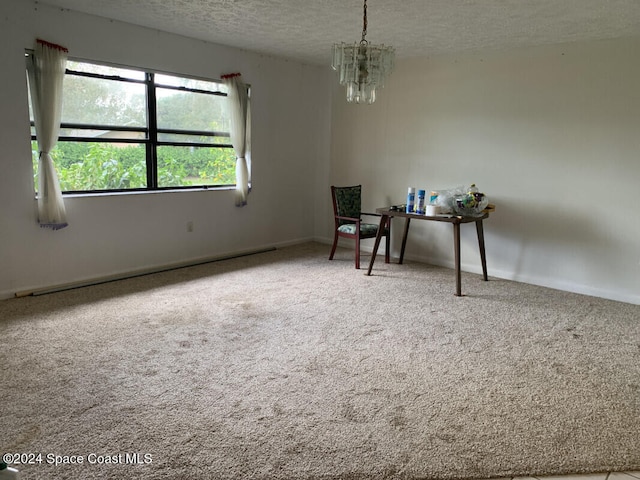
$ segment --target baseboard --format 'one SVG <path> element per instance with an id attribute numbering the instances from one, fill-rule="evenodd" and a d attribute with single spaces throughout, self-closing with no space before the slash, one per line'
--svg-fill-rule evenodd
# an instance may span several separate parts
<path id="1" fill-rule="evenodd" d="M 183 268 L 249 255 L 275 250 L 275 247 L 269 247 L 255 250 L 239 251 L 235 253 L 209 257 L 180 262 L 136 270 L 126 271 L 110 275 L 90 278 L 67 283 L 15 292 L 15 297 L 34 296 L 43 295 L 78 288 L 131 278 Z"/>
<path id="2" fill-rule="evenodd" d="M 313 241 L 319 243 L 331 246 L 334 240 L 328 237 L 314 236 L 273 243 L 251 249 L 233 251 L 213 256 L 201 257 L 174 263 L 159 265 L 136 270 L 125 271 L 109 275 L 82 279 L 72 282 L 61 284 L 45 286 L 39 286 L 17 292 L 13 291 L 0 291 L 0 300 L 5 300 L 15 297 L 43 294 L 129 278 L 228 259 L 236 257 L 261 253 Z M 497 278 L 540 286 L 585 295 L 633 304 L 640 305 L 640 295 L 608 290 L 604 288 L 574 283 L 552 278 L 540 277 L 500 270 L 493 270 L 489 264 L 489 277 Z M 454 263 L 436 258 L 406 255 L 407 260 L 453 269 Z M 471 273 L 482 274 L 481 265 L 463 263 L 461 267 L 463 271 Z M 371 254 L 374 245 L 365 245 L 360 246 L 364 252 Z M 353 249 L 353 245 L 345 244 L 338 246 Z"/>
<path id="3" fill-rule="evenodd" d="M 638 305 L 640 305 L 640 295 L 625 292 L 613 291 L 605 288 L 565 281 L 560 279 L 534 276 L 525 274 L 517 274 L 513 272 L 493 269 L 488 264 L 488 276 L 492 277 L 564 291 Z M 405 253 L 405 259 L 411 261 L 452 269 L 456 268 L 453 261 L 447 261 L 440 258 L 419 256 Z M 482 274 L 481 264 L 461 262 L 461 270 L 469 273 Z M 313 240 L 321 243 L 332 244 L 334 240 L 323 237 L 318 237 Z M 373 245 L 361 244 L 361 251 L 371 254 Z M 354 250 L 353 242 L 345 243 L 338 246 Z M 381 247 L 378 256 L 385 250 Z"/>
<path id="4" fill-rule="evenodd" d="M 232 251 L 217 255 L 194 258 L 183 261 L 147 267 L 141 269 L 129 270 L 101 276 L 81 279 L 71 282 L 53 285 L 35 287 L 15 292 L 0 292 L 0 299 L 5 300 L 14 297 L 35 296 L 114 281 L 146 275 L 214 262 L 223 260 L 272 251 L 276 249 L 311 241 L 314 239 L 310 238 L 301 238 L 284 242 L 279 242 L 249 249 Z"/>
<path id="5" fill-rule="evenodd" d="M 517 274 L 512 272 L 499 270 L 493 270 L 489 267 L 489 275 L 497 278 L 549 288 L 557 290 L 595 297 L 637 305 L 640 305 L 640 295 L 626 292 L 621 292 L 594 286 L 565 281 L 560 279 L 545 277 L 534 276 L 526 274 Z"/>

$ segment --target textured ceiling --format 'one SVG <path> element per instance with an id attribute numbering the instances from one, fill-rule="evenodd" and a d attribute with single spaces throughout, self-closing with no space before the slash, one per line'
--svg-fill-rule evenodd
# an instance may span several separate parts
<path id="1" fill-rule="evenodd" d="M 640 36 L 640 0 L 368 0 L 368 40 L 375 44 L 383 43 L 395 47 L 398 59 L 488 48 L 492 49 L 633 36 Z M 342 41 L 352 43 L 360 40 L 362 28 L 363 0 L 42 0 L 37 3 L 79 11 L 216 43 L 316 64 L 329 64 L 331 44 Z"/>

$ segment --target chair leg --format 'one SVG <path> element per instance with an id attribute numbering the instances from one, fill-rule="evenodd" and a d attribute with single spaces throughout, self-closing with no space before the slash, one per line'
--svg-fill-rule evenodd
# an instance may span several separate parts
<path id="1" fill-rule="evenodd" d="M 360 240 L 359 236 L 356 236 L 355 243 L 356 241 L 355 250 L 355 267 L 356 269 L 360 269 Z"/>
<path id="2" fill-rule="evenodd" d="M 391 218 L 390 216 L 387 220 L 387 225 L 384 227 L 388 230 L 386 230 L 385 249 L 385 263 L 390 263 L 390 248 L 391 226 Z"/>
<path id="3" fill-rule="evenodd" d="M 329 260 L 332 260 L 334 256 L 337 247 L 338 239 L 338 235 L 337 230 L 334 234 L 334 240 L 331 252 L 329 258 Z"/>

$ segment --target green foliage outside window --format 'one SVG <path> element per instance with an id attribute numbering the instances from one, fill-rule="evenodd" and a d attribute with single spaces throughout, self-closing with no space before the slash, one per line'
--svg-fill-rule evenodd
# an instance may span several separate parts
<path id="1" fill-rule="evenodd" d="M 145 146 L 137 144 L 133 145 L 106 143 L 76 142 L 60 142 L 51 153 L 56 167 L 62 191 L 113 190 L 145 188 L 147 183 Z M 232 149 L 223 148 L 163 146 L 158 148 L 158 186 L 163 187 L 209 185 L 235 185 L 235 156 Z M 34 182 L 37 187 L 37 144 L 34 140 L 32 147 L 34 154 Z"/>

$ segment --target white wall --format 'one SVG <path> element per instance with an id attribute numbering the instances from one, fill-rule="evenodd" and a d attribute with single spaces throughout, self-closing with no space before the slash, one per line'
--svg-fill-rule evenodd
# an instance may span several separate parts
<path id="1" fill-rule="evenodd" d="M 330 241 L 332 225 L 328 185 L 363 183 L 365 209 L 404 202 L 407 186 L 438 189 L 476 182 L 498 208 L 485 225 L 490 275 L 640 304 L 640 225 L 635 198 L 640 176 L 640 64 L 637 60 L 640 39 L 591 42 L 400 61 L 374 106 L 347 105 L 330 69 L 300 64 L 37 4 L 30 0 L 4 0 L 0 5 L 0 106 L 0 299 L 21 291 L 309 239 Z M 231 191 L 177 192 L 65 198 L 71 226 L 57 233 L 37 227 L 30 155 L 24 49 L 32 47 L 37 37 L 69 47 L 71 56 L 212 78 L 238 70 L 253 87 L 253 190 L 246 208 L 235 208 Z M 453 266 L 450 226 L 414 221 L 407 249 L 407 257 L 442 265 Z M 463 227 L 463 269 L 479 272 L 479 261 L 473 227 Z M 397 222 L 394 241 L 397 255 L 401 222 Z M 186 221 L 194 221 L 195 232 L 186 232 Z"/>
<path id="2" fill-rule="evenodd" d="M 341 185 L 363 183 L 365 209 L 405 202 L 407 186 L 437 190 L 475 182 L 498 208 L 485 223 L 489 275 L 640 304 L 640 205 L 637 201 L 640 177 L 640 39 L 632 39 L 568 44 L 524 49 L 400 61 L 376 104 L 369 106 L 347 105 L 341 88 L 334 87 L 330 182 Z M 436 264 L 453 266 L 450 225 L 413 221 L 406 256 Z M 463 269 L 480 272 L 474 227 L 463 226 Z M 331 229 L 330 206 L 322 213 L 328 233 Z M 402 220 L 397 221 L 394 252 L 398 251 Z"/>
<path id="3" fill-rule="evenodd" d="M 330 105 L 329 70 L 251 53 L 60 9 L 55 9 L 27 0 L 4 0 L 0 5 L 0 62 L 1 68 L 0 114 L 0 298 L 7 298 L 15 292 L 161 266 L 197 259 L 304 241 L 314 237 L 313 210 L 317 192 L 327 184 L 328 170 Z M 171 192 L 101 196 L 72 196 L 65 199 L 70 226 L 57 232 L 39 228 L 36 219 L 29 134 L 24 49 L 33 47 L 36 37 L 66 46 L 72 57 L 110 62 L 208 78 L 220 78 L 221 74 L 239 71 L 252 86 L 253 140 L 253 188 L 247 208 L 235 208 L 232 191 Z M 187 221 L 194 221 L 194 232 L 187 233 Z"/>

